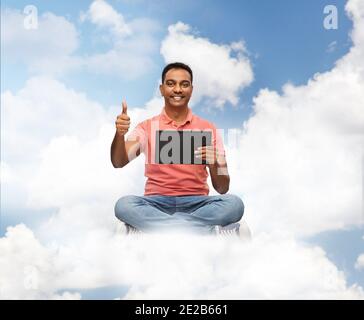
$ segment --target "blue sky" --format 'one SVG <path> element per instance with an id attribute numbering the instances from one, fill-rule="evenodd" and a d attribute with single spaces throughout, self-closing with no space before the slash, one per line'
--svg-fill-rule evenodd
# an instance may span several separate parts
<path id="1" fill-rule="evenodd" d="M 106 111 L 112 112 L 114 107 L 121 104 L 122 98 L 126 98 L 130 107 L 142 108 L 153 97 L 166 58 L 160 52 L 161 43 L 168 37 L 168 27 L 180 21 L 192 28 L 191 34 L 196 38 L 206 38 L 209 42 L 221 46 L 242 40 L 247 50 L 244 54 L 253 71 L 254 80 L 246 86 L 240 85 L 235 93 L 238 98 L 236 107 L 227 100 L 222 108 L 212 108 L 208 113 L 204 107 L 209 100 L 212 104 L 215 100 L 201 99 L 194 108 L 195 112 L 224 129 L 239 128 L 254 115 L 253 105 L 260 106 L 252 100 L 259 95 L 260 90 L 267 88 L 277 93 L 283 102 L 285 94 L 281 87 L 289 82 L 296 88 L 304 85 L 317 73 L 325 73 L 335 68 L 335 62 L 347 54 L 353 45 L 350 33 L 353 28 L 353 22 L 346 14 L 344 1 L 309 0 L 305 1 L 271 0 L 249 1 L 149 1 L 137 0 L 111 1 L 107 3 L 123 16 L 127 23 L 140 19 L 148 19 L 153 22 L 154 30 L 145 30 L 156 45 L 147 53 L 153 64 L 140 75 L 133 76 L 104 73 L 96 73 L 89 69 L 73 70 L 59 74 L 47 75 L 74 92 L 84 94 L 87 99 L 101 106 Z M 307 244 L 318 245 L 324 249 L 328 259 L 334 263 L 338 269 L 345 272 L 349 286 L 355 284 L 364 287 L 364 271 L 354 267 L 357 258 L 364 250 L 363 211 L 360 224 L 353 218 L 336 222 L 328 221 L 326 227 L 323 222 L 305 234 L 300 234 L 299 239 Z M 37 7 L 39 17 L 48 12 L 63 17 L 75 26 L 78 36 L 78 47 L 69 54 L 74 57 L 85 57 L 113 49 L 114 41 L 108 30 L 96 26 L 89 19 L 81 22 L 80 15 L 88 11 L 92 1 L 68 1 L 33 1 L 32 5 Z M 2 201 L 0 235 L 4 236 L 7 227 L 23 222 L 34 231 L 52 214 L 57 210 L 58 206 L 46 204 L 17 206 L 13 198 L 26 199 L 26 189 L 15 184 L 2 186 Z M 26 81 L 35 76 L 42 75 L 40 71 L 30 70 L 31 65 L 25 58 L 17 60 L 2 45 L 1 74 L 1 93 L 10 92 L 15 96 L 26 85 Z M 125 286 L 115 287 L 106 285 L 93 289 L 80 289 L 84 297 L 112 297 L 124 291 Z M 339 29 L 327 30 L 323 27 L 324 7 L 329 4 L 337 6 Z M 22 12 L 28 1 L 1 1 L 1 10 L 10 9 Z M 344 208 L 357 212 L 357 204 L 363 199 L 356 199 L 352 206 L 349 202 Z M 11 169 L 10 156 L 4 148 L 1 157 Z M 341 118 L 354 116 L 355 112 L 348 109 L 346 116 L 339 112 Z M 220 78 L 227 79 L 237 76 L 224 73 Z M 247 186 L 240 192 L 249 194 Z M 342 128 L 339 119 L 335 128 Z M 14 165 L 12 172 L 16 172 L 18 167 Z M 304 147 L 308 142 L 302 138 Z M 331 219 L 337 219 L 337 215 L 333 214 Z M 300 189 L 304 198 L 305 189 Z M 2 30 L 8 28 L 4 23 Z"/>

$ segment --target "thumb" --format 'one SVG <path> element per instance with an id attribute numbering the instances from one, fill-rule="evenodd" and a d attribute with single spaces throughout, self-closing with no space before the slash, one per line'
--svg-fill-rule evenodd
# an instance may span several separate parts
<path id="1" fill-rule="evenodd" d="M 127 114 L 127 105 L 125 100 L 123 100 L 122 105 L 122 114 Z"/>

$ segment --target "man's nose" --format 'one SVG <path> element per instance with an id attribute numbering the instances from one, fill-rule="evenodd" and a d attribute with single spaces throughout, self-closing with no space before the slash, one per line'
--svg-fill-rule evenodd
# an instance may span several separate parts
<path id="1" fill-rule="evenodd" d="M 177 83 L 174 88 L 174 92 L 181 92 L 182 90 L 181 89 L 181 85 L 180 87 Z"/>

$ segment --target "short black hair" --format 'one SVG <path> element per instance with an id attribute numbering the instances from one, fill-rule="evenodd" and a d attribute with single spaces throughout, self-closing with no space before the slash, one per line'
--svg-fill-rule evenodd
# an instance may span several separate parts
<path id="1" fill-rule="evenodd" d="M 189 73 L 191 77 L 191 83 L 192 85 L 193 77 L 193 73 L 191 68 L 186 64 L 179 62 L 173 62 L 175 63 L 170 63 L 164 67 L 164 68 L 162 72 L 162 84 L 164 83 L 165 77 L 167 72 L 171 69 L 183 69 L 189 72 Z"/>

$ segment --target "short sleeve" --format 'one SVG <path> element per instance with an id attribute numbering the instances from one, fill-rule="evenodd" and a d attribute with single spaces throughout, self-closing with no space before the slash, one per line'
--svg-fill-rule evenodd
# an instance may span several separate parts
<path id="1" fill-rule="evenodd" d="M 139 142 L 141 146 L 141 152 L 145 153 L 145 149 L 147 140 L 147 136 L 146 127 L 144 122 L 141 122 L 136 126 L 128 136 L 126 140 L 129 141 L 139 141 Z"/>

